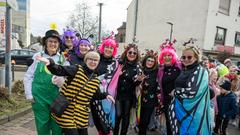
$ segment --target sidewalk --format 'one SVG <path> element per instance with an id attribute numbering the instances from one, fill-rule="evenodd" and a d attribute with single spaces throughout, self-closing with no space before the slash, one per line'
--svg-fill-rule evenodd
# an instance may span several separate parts
<path id="1" fill-rule="evenodd" d="M 37 135 L 34 119 L 34 117 L 32 111 L 31 112 L 21 117 L 11 121 L 4 124 L 0 125 L 0 135 Z M 228 135 L 240 135 L 240 130 L 237 128 L 231 125 L 229 125 L 228 130 Z M 88 129 L 89 135 L 97 135 L 97 132 L 95 127 Z M 148 132 L 148 135 L 160 135 L 160 133 L 158 132 Z M 131 129 L 128 133 L 128 135 L 138 135 L 132 130 Z"/>
<path id="2" fill-rule="evenodd" d="M 34 117 L 32 112 L 31 112 L 27 114 L 22 116 L 22 117 L 16 119 L 1 125 L 0 126 L 0 135 L 37 135 L 35 124 Z M 92 128 L 88 128 L 88 134 L 91 135 L 96 135 L 98 134 L 96 128 L 94 127 Z M 132 130 L 131 129 L 128 133 L 128 135 L 138 135 Z M 156 132 L 149 132 L 148 135 L 160 135 L 160 133 Z"/>
<path id="3" fill-rule="evenodd" d="M 0 125 L 0 131 L 1 135 L 35 135 L 37 134 L 36 131 L 34 120 L 33 113 L 29 113 L 19 118 L 9 122 L 2 125 Z"/>

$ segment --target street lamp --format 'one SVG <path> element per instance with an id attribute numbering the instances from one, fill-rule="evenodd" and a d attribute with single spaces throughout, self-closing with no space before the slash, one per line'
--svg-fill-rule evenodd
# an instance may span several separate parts
<path id="1" fill-rule="evenodd" d="M 173 23 L 169 22 L 165 22 L 170 25 L 171 25 L 170 38 L 170 43 L 172 39 L 173 27 Z"/>
<path id="2" fill-rule="evenodd" d="M 101 29 L 102 25 L 101 27 L 102 19 L 102 9 L 103 3 L 98 3 L 99 9 L 99 26 L 98 37 L 98 41 L 100 44 L 101 40 Z"/>

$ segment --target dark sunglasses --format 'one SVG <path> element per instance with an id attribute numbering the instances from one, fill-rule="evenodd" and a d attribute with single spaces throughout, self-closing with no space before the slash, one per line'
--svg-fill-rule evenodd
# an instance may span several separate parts
<path id="1" fill-rule="evenodd" d="M 75 37 L 69 36 L 65 36 L 66 39 L 73 39 Z"/>
<path id="2" fill-rule="evenodd" d="M 134 54 L 132 55 L 137 55 L 137 52 L 129 51 L 128 54 L 130 55 Z"/>
<path id="3" fill-rule="evenodd" d="M 190 56 L 182 56 L 181 59 L 186 60 L 186 59 L 190 60 L 194 57 Z"/>

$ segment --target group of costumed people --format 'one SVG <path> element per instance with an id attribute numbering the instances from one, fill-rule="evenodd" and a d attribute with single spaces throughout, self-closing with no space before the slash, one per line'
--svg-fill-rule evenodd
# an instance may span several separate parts
<path id="1" fill-rule="evenodd" d="M 48 30 L 42 40 L 44 50 L 33 55 L 33 62 L 29 67 L 24 77 L 24 82 L 26 98 L 32 102 L 32 107 L 34 114 L 37 131 L 39 135 L 60 135 L 63 133 L 66 135 L 87 135 L 89 124 L 92 119 L 99 135 L 109 135 L 112 133 L 115 135 L 126 135 L 129 127 L 132 106 L 137 108 L 137 117 L 136 121 L 139 130 L 138 135 L 146 135 L 146 134 L 153 112 L 159 115 L 164 115 L 166 119 L 167 134 L 196 134 L 211 135 L 210 114 L 210 91 L 208 85 L 208 71 L 200 65 L 201 53 L 199 48 L 193 44 L 189 44 L 185 45 L 182 53 L 182 57 L 178 59 L 174 45 L 175 41 L 172 42 L 168 40 L 160 46 L 160 56 L 156 51 L 148 50 L 142 59 L 137 44 L 129 44 L 124 47 L 124 51 L 118 59 L 116 57 L 118 53 L 118 44 L 112 35 L 103 39 L 101 45 L 97 48 L 92 45 L 88 38 L 78 38 L 73 30 L 66 29 L 61 37 L 56 30 Z M 60 94 L 65 96 L 70 103 L 61 115 L 57 115 L 51 112 L 49 108 L 53 101 Z"/>

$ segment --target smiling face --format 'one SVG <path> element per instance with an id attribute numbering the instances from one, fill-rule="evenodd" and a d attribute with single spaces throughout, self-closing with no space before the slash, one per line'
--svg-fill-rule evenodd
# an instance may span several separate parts
<path id="1" fill-rule="evenodd" d="M 96 69 L 99 63 L 100 59 L 100 57 L 98 53 L 96 52 L 88 52 L 85 56 L 84 60 L 85 62 L 85 63 L 89 69 L 94 70 Z"/>
<path id="2" fill-rule="evenodd" d="M 99 63 L 99 58 L 95 57 L 91 57 L 93 58 L 87 58 L 86 60 L 86 64 L 89 69 L 94 70 L 96 69 Z"/>
<path id="3" fill-rule="evenodd" d="M 167 54 L 163 56 L 164 61 L 164 65 L 171 65 L 172 63 L 172 55 L 171 54 Z"/>
<path id="4" fill-rule="evenodd" d="M 90 50 L 90 46 L 89 45 L 81 44 L 79 46 L 79 50 L 82 55 L 84 55 Z"/>
<path id="5" fill-rule="evenodd" d="M 212 72 L 210 76 L 209 77 L 209 82 L 212 84 L 216 84 L 218 77 L 218 76 L 217 72 Z"/>
<path id="6" fill-rule="evenodd" d="M 114 47 L 113 49 L 113 47 L 109 45 L 110 46 L 105 46 L 104 49 L 104 57 L 109 58 L 113 56 Z"/>
<path id="7" fill-rule="evenodd" d="M 193 51 L 189 49 L 188 50 L 184 50 L 182 54 L 181 60 L 184 66 L 188 66 L 193 64 L 193 63 L 197 61 L 197 59 Z"/>
<path id="8" fill-rule="evenodd" d="M 138 55 L 137 50 L 133 49 L 135 48 L 130 48 L 127 52 L 126 56 L 127 56 L 128 61 L 133 61 L 137 59 L 137 53 Z"/>
<path id="9" fill-rule="evenodd" d="M 146 63 L 146 67 L 149 68 L 153 68 L 155 65 L 155 59 L 150 57 L 148 59 L 147 57 Z"/>
<path id="10" fill-rule="evenodd" d="M 75 38 L 72 36 L 64 36 L 65 40 L 65 45 L 70 49 L 74 48 L 73 47 L 73 41 L 71 41 Z"/>
<path id="11" fill-rule="evenodd" d="M 58 38 L 53 37 L 49 37 L 48 39 L 47 37 L 46 44 L 46 48 L 47 52 L 51 55 L 51 54 L 55 54 L 57 51 L 59 47 L 59 43 L 60 45 Z"/>

